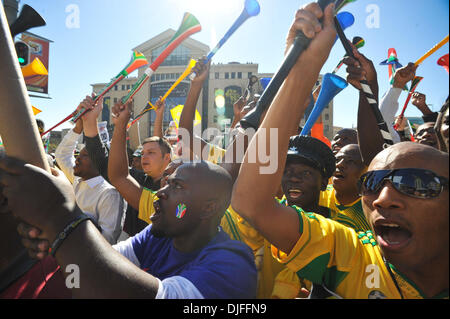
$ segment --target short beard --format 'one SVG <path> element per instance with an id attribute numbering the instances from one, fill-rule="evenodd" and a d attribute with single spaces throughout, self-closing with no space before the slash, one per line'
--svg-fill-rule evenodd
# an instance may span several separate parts
<path id="1" fill-rule="evenodd" d="M 167 234 L 162 230 L 155 229 L 153 226 L 150 231 L 153 236 L 157 238 L 163 238 L 167 237 Z"/>

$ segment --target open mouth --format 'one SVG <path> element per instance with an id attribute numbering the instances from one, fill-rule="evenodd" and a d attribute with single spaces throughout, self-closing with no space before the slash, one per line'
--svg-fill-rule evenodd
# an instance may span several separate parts
<path id="1" fill-rule="evenodd" d="M 300 198 L 303 194 L 303 192 L 301 190 L 297 189 L 289 189 L 288 191 L 288 195 L 290 198 L 295 200 L 296 199 Z"/>
<path id="2" fill-rule="evenodd" d="M 154 213 L 151 217 L 150 215 L 150 219 L 152 222 L 153 223 L 161 217 L 162 213 L 162 212 L 160 204 L 160 200 L 158 200 L 153 203 L 154 209 Z"/>
<path id="3" fill-rule="evenodd" d="M 338 179 L 344 179 L 345 177 L 346 176 L 339 171 L 336 171 L 333 176 Z"/>
<path id="4" fill-rule="evenodd" d="M 403 248 L 409 243 L 412 237 L 412 233 L 407 229 L 394 222 L 381 221 L 379 222 L 375 222 L 374 229 L 377 236 L 377 240 L 381 247 L 392 250 L 395 250 Z"/>

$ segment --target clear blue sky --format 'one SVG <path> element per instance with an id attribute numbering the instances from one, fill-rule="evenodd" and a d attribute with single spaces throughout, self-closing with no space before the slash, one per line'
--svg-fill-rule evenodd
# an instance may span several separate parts
<path id="1" fill-rule="evenodd" d="M 47 20 L 47 26 L 29 30 L 55 42 L 51 44 L 49 74 L 49 92 L 52 100 L 31 98 L 32 104 L 44 111 L 37 117 L 43 120 L 48 128 L 72 112 L 83 97 L 91 92 L 90 83 L 106 82 L 118 72 L 129 60 L 132 48 L 169 28 L 177 29 L 184 12 L 195 14 L 202 26 L 202 31 L 191 37 L 208 45 L 212 48 L 223 35 L 242 11 L 244 0 L 119 0 L 21 0 L 20 5 L 29 4 Z M 358 35 L 363 37 L 367 44 L 360 51 L 374 61 L 377 69 L 381 95 L 388 89 L 388 68 L 378 64 L 387 57 L 388 48 L 395 47 L 402 64 L 415 61 L 449 33 L 449 0 L 420 1 L 416 0 L 359 0 L 343 8 L 355 15 L 356 23 L 346 31 L 348 39 Z M 309 1 L 297 0 L 260 0 L 261 15 L 250 19 L 237 31 L 214 57 L 213 62 L 227 63 L 232 61 L 259 63 L 259 72 L 275 72 L 283 58 L 285 37 L 296 10 Z M 436 64 L 437 59 L 449 51 L 448 43 L 419 67 L 417 74 L 424 77 L 417 90 L 426 94 L 428 103 L 433 105 L 432 110 L 438 110 L 448 95 L 449 78 L 444 69 Z M 348 87 L 335 98 L 334 126 L 350 127 L 356 124 L 358 93 L 354 88 Z M 341 44 L 337 42 L 321 73 L 331 72 L 344 54 Z M 65 9 L 72 4 L 78 5 L 80 12 L 80 28 L 66 28 L 66 20 L 69 15 Z M 366 20 L 373 12 L 366 11 L 373 3 L 379 7 L 380 28 L 367 28 Z M 420 116 L 414 106 L 409 105 L 406 116 Z M 402 107 L 407 95 L 403 93 L 399 100 Z M 338 73 L 345 78 L 345 69 Z M 72 127 L 68 124 L 61 127 Z"/>

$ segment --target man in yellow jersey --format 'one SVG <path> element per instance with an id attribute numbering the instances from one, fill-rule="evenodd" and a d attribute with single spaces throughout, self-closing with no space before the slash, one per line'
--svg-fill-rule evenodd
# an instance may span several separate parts
<path id="1" fill-rule="evenodd" d="M 283 204 L 300 206 L 306 210 L 316 212 L 327 218 L 332 218 L 337 214 L 326 207 L 319 205 L 320 193 L 325 190 L 328 181 L 335 169 L 335 159 L 330 148 L 318 139 L 308 136 L 292 136 L 290 139 L 286 165 L 283 175 L 281 184 L 284 196 L 279 202 Z M 258 298 L 276 298 L 289 299 L 306 295 L 303 289 L 310 288 L 310 283 L 306 283 L 292 275 L 291 271 L 272 257 L 270 243 L 248 224 L 240 218 L 239 228 L 245 241 L 254 249 L 259 245 L 263 245 L 262 251 Z"/>
<path id="2" fill-rule="evenodd" d="M 328 185 L 327 189 L 321 193 L 319 204 L 328 208 L 336 214 L 331 218 L 358 231 L 364 231 L 371 230 L 363 213 L 361 202 L 361 198 L 357 188 L 358 181 L 362 174 L 366 172 L 367 168 L 362 161 L 358 144 L 348 144 L 341 149 L 336 155 L 336 169 L 332 178 L 332 184 Z M 308 209 L 302 206 L 296 205 L 307 211 L 316 211 Z"/>
<path id="3" fill-rule="evenodd" d="M 278 145 L 278 170 L 273 174 L 260 174 L 260 168 L 266 164 L 257 158 L 255 163 L 250 162 L 246 154 L 233 190 L 232 208 L 273 244 L 272 254 L 300 277 L 322 285 L 330 292 L 345 298 L 406 298 L 448 295 L 448 156 L 427 146 L 411 143 L 400 143 L 380 153 L 369 168 L 369 175 L 364 175 L 362 180 L 363 208 L 373 232 L 356 233 L 353 229 L 314 213 L 308 213 L 297 207 L 289 207 L 282 205 L 273 199 L 283 175 L 289 135 L 298 123 L 304 112 L 304 102 L 309 94 L 334 42 L 335 34 L 332 17 L 333 8 L 327 7 L 324 13 L 314 4 L 310 4 L 296 14 L 296 19 L 312 40 L 310 45 L 298 59 L 270 107 L 261 128 L 278 128 L 278 135 L 272 139 L 265 139 Z M 259 135 L 250 141 L 249 149 L 258 148 Z M 418 173 L 404 168 L 425 168 L 425 172 Z M 325 19 L 321 27 L 313 28 L 321 17 Z M 265 134 L 264 130 L 258 130 L 256 135 Z M 384 169 L 395 170 L 386 173 Z"/>

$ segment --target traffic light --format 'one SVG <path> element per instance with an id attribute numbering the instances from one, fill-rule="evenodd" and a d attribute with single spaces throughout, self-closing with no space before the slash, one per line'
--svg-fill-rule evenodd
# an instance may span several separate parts
<path id="1" fill-rule="evenodd" d="M 19 62 L 20 66 L 23 67 L 29 64 L 30 62 L 30 47 L 24 42 L 20 41 L 16 41 L 15 44 L 15 48 Z"/>

